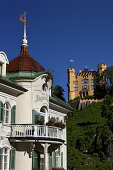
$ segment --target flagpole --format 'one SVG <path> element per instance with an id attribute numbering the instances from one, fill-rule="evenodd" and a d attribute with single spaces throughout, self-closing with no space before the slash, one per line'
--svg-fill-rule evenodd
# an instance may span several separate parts
<path id="1" fill-rule="evenodd" d="M 27 46 L 27 42 L 26 29 L 26 22 L 24 22 L 24 31 L 23 42 L 22 46 L 23 45 Z M 24 21 L 26 21 L 26 12 L 24 12 Z"/>
<path id="2" fill-rule="evenodd" d="M 70 68 L 72 68 L 72 62 L 74 62 L 74 60 L 70 59 Z"/>
<path id="3" fill-rule="evenodd" d="M 26 35 L 26 23 L 24 23 L 24 38 L 25 40 L 27 36 Z M 26 12 L 24 12 L 24 19 L 26 22 Z"/>

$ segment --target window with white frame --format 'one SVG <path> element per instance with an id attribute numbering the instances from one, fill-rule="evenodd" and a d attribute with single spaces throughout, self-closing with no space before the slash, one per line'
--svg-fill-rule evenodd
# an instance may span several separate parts
<path id="1" fill-rule="evenodd" d="M 8 148 L 3 148 L 3 170 L 9 169 L 8 168 L 8 161 L 9 163 L 8 155 L 9 157 L 8 152 Z"/>
<path id="2" fill-rule="evenodd" d="M 2 170 L 8 170 L 9 168 L 9 149 L 7 148 L 3 148 L 2 151 Z"/>
<path id="3" fill-rule="evenodd" d="M 10 123 L 10 118 L 11 116 L 10 111 L 11 113 L 10 104 L 8 102 L 4 104 L 4 118 L 3 116 L 4 123 L 8 123 L 6 124 Z"/>
<path id="4" fill-rule="evenodd" d="M 9 166 L 10 166 L 10 170 L 15 170 L 15 155 L 16 151 L 15 148 L 12 148 L 11 150 L 7 147 L 2 147 L 4 148 L 0 148 L 0 170 L 9 170 Z"/>

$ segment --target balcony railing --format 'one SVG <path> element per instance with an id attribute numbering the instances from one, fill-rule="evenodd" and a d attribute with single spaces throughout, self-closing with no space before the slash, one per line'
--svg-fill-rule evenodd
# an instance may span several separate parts
<path id="1" fill-rule="evenodd" d="M 11 128 L 12 128 L 11 133 L 11 137 L 18 138 L 29 138 L 27 137 L 32 138 L 45 138 L 58 139 L 63 140 L 62 137 L 63 136 L 62 133 L 62 129 L 58 127 L 43 125 L 39 125 L 23 124 L 15 124 L 17 125 L 12 125 Z"/>

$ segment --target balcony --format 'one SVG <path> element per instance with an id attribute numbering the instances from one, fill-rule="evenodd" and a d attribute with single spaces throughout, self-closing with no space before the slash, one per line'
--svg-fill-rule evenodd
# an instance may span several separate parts
<path id="1" fill-rule="evenodd" d="M 52 126 L 43 125 L 39 125 L 25 124 L 17 124 L 15 125 L 11 125 L 11 138 L 15 138 L 20 139 L 20 138 L 24 139 L 28 138 L 26 139 L 42 140 L 49 140 L 53 141 L 51 140 L 56 141 L 54 140 L 59 141 L 64 141 L 62 135 L 63 137 L 63 132 L 61 128 Z"/>

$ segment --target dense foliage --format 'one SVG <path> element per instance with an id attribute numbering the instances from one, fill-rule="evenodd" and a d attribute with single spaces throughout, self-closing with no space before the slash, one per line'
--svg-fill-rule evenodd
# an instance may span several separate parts
<path id="1" fill-rule="evenodd" d="M 74 167 L 81 170 L 86 170 L 90 169 L 95 170 L 101 169 L 102 170 L 113 169 L 113 110 L 112 101 L 113 101 L 111 96 L 107 95 L 104 101 L 100 103 L 94 103 L 88 106 L 88 107 L 81 111 L 76 111 L 68 115 L 67 126 L 67 134 L 68 154 L 68 170 L 71 170 L 72 167 Z"/>
<path id="2" fill-rule="evenodd" d="M 65 101 L 64 94 L 65 91 L 64 90 L 60 85 L 57 85 L 54 87 L 53 94 L 58 97 L 62 100 Z"/>
<path id="3" fill-rule="evenodd" d="M 105 98 L 104 97 L 106 94 L 113 95 L 113 66 L 109 67 L 105 70 L 104 71 L 101 75 L 98 73 L 97 74 L 97 80 L 96 85 L 94 89 L 94 96 L 99 99 L 101 98 Z"/>

